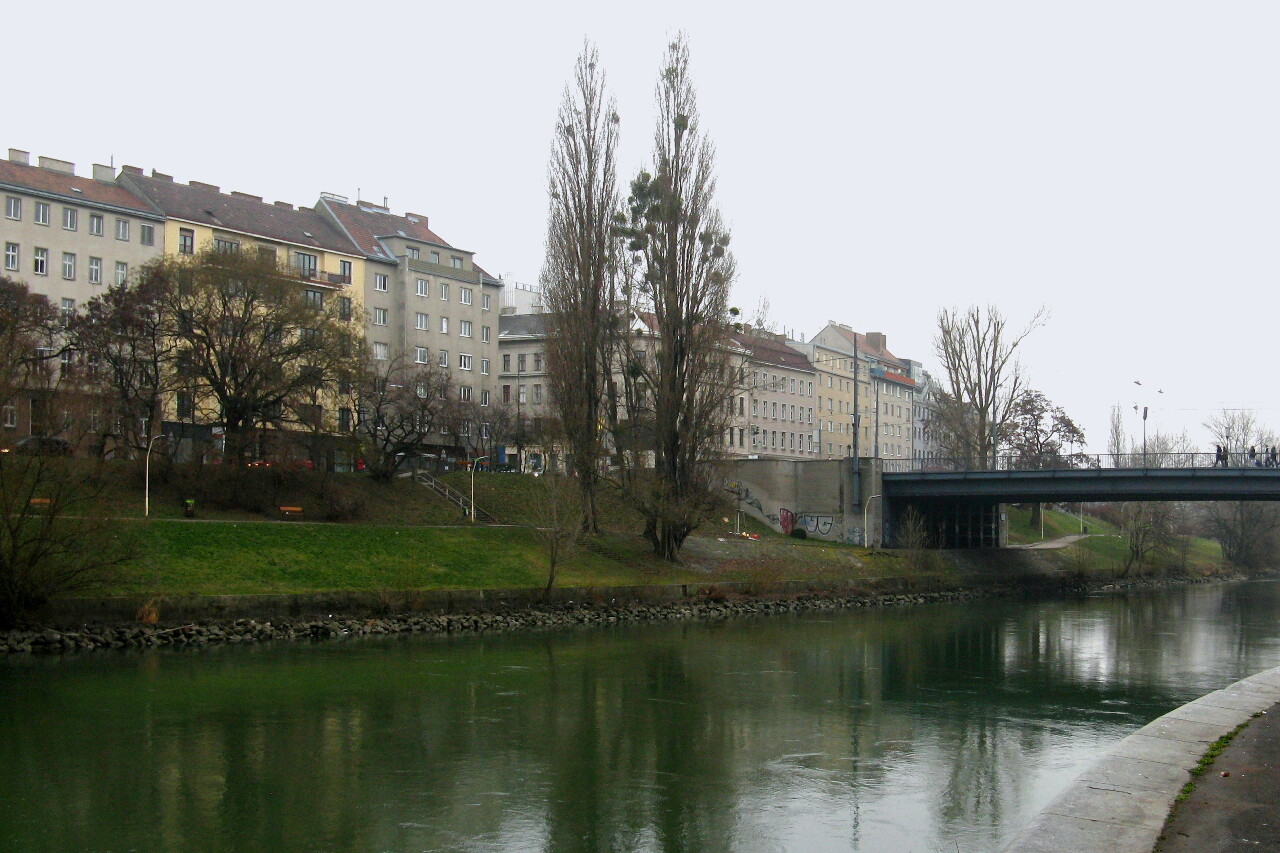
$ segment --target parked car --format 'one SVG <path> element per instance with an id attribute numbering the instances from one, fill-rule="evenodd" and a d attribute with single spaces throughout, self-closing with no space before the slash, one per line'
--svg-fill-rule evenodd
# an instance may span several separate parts
<path id="1" fill-rule="evenodd" d="M 35 456 L 70 456 L 72 452 L 71 444 L 67 439 L 57 436 L 30 435 L 18 440 L 15 445 L 16 451 L 21 454 Z"/>

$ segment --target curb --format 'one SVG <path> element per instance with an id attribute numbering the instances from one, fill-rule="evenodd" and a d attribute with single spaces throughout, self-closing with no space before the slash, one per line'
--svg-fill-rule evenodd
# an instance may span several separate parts
<path id="1" fill-rule="evenodd" d="M 1004 847 L 1002 853 L 1051 853 L 1068 849 L 1076 853 L 1150 853 L 1157 842 L 1176 799 L 1192 770 L 1213 742 L 1280 701 L 1280 666 L 1251 676 L 1169 712 L 1123 740 L 1083 772 Z"/>

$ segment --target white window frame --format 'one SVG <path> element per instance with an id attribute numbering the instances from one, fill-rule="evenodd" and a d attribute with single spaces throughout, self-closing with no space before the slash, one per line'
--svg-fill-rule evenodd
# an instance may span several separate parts
<path id="1" fill-rule="evenodd" d="M 440 253 L 437 251 L 432 251 L 430 254 L 430 260 L 432 263 L 439 264 L 440 262 Z"/>
<path id="2" fill-rule="evenodd" d="M 130 222 L 126 219 L 116 218 L 115 239 L 126 242 L 129 240 Z"/>
<path id="3" fill-rule="evenodd" d="M 374 307 L 373 310 L 373 325 L 380 326 L 386 326 L 387 324 L 388 314 L 387 309 Z"/>
<path id="4" fill-rule="evenodd" d="M 140 244 L 144 246 L 154 246 L 155 242 L 155 230 L 154 226 L 148 223 L 140 223 L 139 229 L 140 239 Z"/>
<path id="5" fill-rule="evenodd" d="M 98 257 L 89 257 L 88 274 L 88 280 L 90 284 L 101 284 L 102 280 L 102 259 Z"/>
<path id="6" fill-rule="evenodd" d="M 125 262 L 117 261 L 115 265 L 115 272 L 116 284 L 119 285 L 124 284 L 128 278 L 128 264 Z"/>
<path id="7" fill-rule="evenodd" d="M 64 280 L 74 281 L 76 274 L 76 254 L 69 252 L 62 252 L 62 276 Z"/>
<path id="8" fill-rule="evenodd" d="M 480 393 L 480 407 L 486 407 L 490 405 L 490 391 L 487 389 L 482 389 Z"/>
<path id="9" fill-rule="evenodd" d="M 491 295 L 486 293 L 482 293 L 481 309 L 485 311 L 491 310 Z"/>
<path id="10" fill-rule="evenodd" d="M 6 219 L 21 221 L 22 215 L 22 198 L 14 196 L 6 196 Z"/>
<path id="11" fill-rule="evenodd" d="M 449 301 L 449 284 L 446 282 L 439 282 L 439 298 L 443 301 Z"/>
<path id="12" fill-rule="evenodd" d="M 17 415 L 16 406 L 12 405 L 5 405 L 2 412 L 3 424 L 4 428 L 17 428 Z"/>
<path id="13" fill-rule="evenodd" d="M 384 361 L 389 359 L 389 347 L 387 343 L 383 342 L 373 342 L 373 359 L 375 360 Z"/>
<path id="14" fill-rule="evenodd" d="M 440 334 L 448 334 L 449 318 L 445 316 L 440 316 Z"/>
<path id="15" fill-rule="evenodd" d="M 5 257 L 4 268 L 8 271 L 18 271 L 20 266 L 20 248 L 19 244 L 11 242 L 5 242 Z"/>
<path id="16" fill-rule="evenodd" d="M 461 303 L 464 305 L 473 305 L 473 292 L 471 288 L 460 288 L 460 293 Z"/>
<path id="17" fill-rule="evenodd" d="M 481 339 L 483 343 L 491 343 L 491 328 L 487 325 L 482 327 L 482 332 Z"/>
<path id="18" fill-rule="evenodd" d="M 450 366 L 448 350 L 438 350 L 438 365 L 443 368 L 447 368 Z"/>
<path id="19" fill-rule="evenodd" d="M 78 209 L 71 207 L 63 207 L 63 222 L 62 226 L 64 230 L 71 231 L 78 231 Z"/>
<path id="20" fill-rule="evenodd" d="M 48 248 L 38 247 L 34 249 L 32 270 L 34 275 L 46 276 L 48 273 L 47 269 L 48 265 Z"/>
<path id="21" fill-rule="evenodd" d="M 429 323 L 430 319 L 428 314 L 421 312 L 415 312 L 415 329 L 418 330 L 429 331 L 430 327 Z"/>
<path id="22" fill-rule="evenodd" d="M 416 296 L 425 298 L 429 297 L 429 280 L 420 278 L 416 279 Z"/>
<path id="23" fill-rule="evenodd" d="M 375 291 L 383 292 L 387 292 L 389 288 L 389 280 L 388 275 L 385 274 L 375 273 L 374 280 L 374 287 Z"/>
<path id="24" fill-rule="evenodd" d="M 459 353 L 459 369 L 468 371 L 472 370 L 473 359 L 471 354 L 465 353 Z"/>
<path id="25" fill-rule="evenodd" d="M 47 202 L 35 202 L 34 224 L 48 226 L 50 223 L 50 206 Z"/>
<path id="26" fill-rule="evenodd" d="M 104 230 L 104 216 L 101 214 L 91 213 L 89 219 L 89 234 L 92 236 L 103 236 Z"/>
<path id="27" fill-rule="evenodd" d="M 464 319 L 460 321 L 459 332 L 459 336 L 468 338 L 472 337 L 472 321 Z"/>
<path id="28" fill-rule="evenodd" d="M 490 359 L 486 358 L 481 358 L 481 367 L 480 371 L 482 375 L 490 375 L 490 368 L 491 364 Z"/>
<path id="29" fill-rule="evenodd" d="M 419 346 L 415 348 L 415 363 L 420 364 L 425 364 L 429 363 L 429 353 L 428 348 Z"/>

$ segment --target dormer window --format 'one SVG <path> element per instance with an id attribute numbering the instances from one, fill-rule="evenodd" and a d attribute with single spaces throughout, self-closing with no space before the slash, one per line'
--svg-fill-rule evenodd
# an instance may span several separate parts
<path id="1" fill-rule="evenodd" d="M 410 259 L 419 259 L 420 256 L 420 252 L 418 248 L 410 245 L 407 249 L 407 254 Z"/>
<path id="2" fill-rule="evenodd" d="M 430 254 L 430 260 L 432 263 L 439 264 L 441 260 L 440 253 L 436 251 L 432 251 Z"/>

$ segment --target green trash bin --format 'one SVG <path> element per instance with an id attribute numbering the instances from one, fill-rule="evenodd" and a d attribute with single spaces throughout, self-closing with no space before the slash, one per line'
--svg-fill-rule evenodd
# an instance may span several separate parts
<path id="1" fill-rule="evenodd" d="M 184 502 L 184 516 L 188 518 L 193 518 L 195 515 L 195 499 L 186 499 Z"/>

